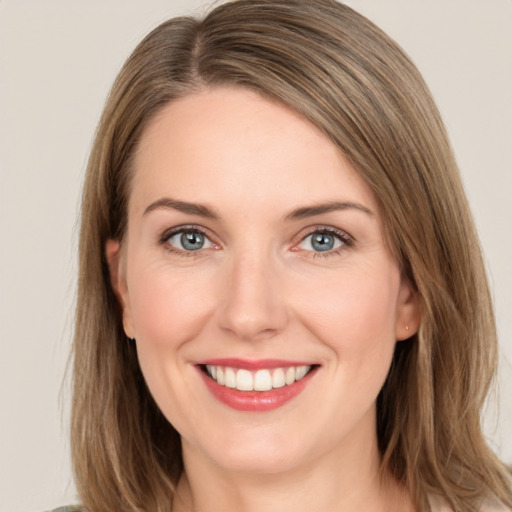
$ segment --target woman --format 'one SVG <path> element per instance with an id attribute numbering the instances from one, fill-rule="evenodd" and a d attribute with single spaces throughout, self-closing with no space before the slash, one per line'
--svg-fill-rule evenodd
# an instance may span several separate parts
<path id="1" fill-rule="evenodd" d="M 496 363 L 496 337 L 492 309 L 478 242 L 451 149 L 436 108 L 418 71 L 393 41 L 362 16 L 334 1 L 240 1 L 219 6 L 202 21 L 179 17 L 158 27 L 138 46 L 121 71 L 107 102 L 90 159 L 83 197 L 76 333 L 72 438 L 75 476 L 84 507 L 89 510 L 197 510 L 332 510 L 455 511 L 500 510 L 512 506 L 509 470 L 491 453 L 482 436 L 479 415 Z"/>

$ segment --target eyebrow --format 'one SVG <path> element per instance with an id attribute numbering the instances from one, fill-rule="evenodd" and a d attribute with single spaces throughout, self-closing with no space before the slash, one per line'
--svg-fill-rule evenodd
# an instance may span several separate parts
<path id="1" fill-rule="evenodd" d="M 352 209 L 358 210 L 373 217 L 375 215 L 373 211 L 359 203 L 348 201 L 331 201 L 333 202 L 322 203 L 320 204 L 297 208 L 285 216 L 285 220 L 297 220 L 336 211 Z"/>
<path id="2" fill-rule="evenodd" d="M 335 211 L 341 211 L 349 209 L 353 209 L 358 210 L 370 216 L 374 216 L 374 212 L 368 208 L 358 203 L 350 201 L 333 201 L 299 208 L 293 210 L 284 217 L 285 220 L 298 220 L 323 214 Z M 143 216 L 157 209 L 172 209 L 183 213 L 196 215 L 201 217 L 218 220 L 219 216 L 214 211 L 207 207 L 200 204 L 182 201 L 166 197 L 153 201 L 143 212 Z"/>
<path id="3" fill-rule="evenodd" d="M 195 203 L 186 202 L 164 197 L 150 204 L 144 211 L 143 216 L 157 209 L 171 209 L 179 211 L 183 213 L 190 214 L 212 219 L 219 219 L 218 215 L 212 210 L 205 206 Z"/>

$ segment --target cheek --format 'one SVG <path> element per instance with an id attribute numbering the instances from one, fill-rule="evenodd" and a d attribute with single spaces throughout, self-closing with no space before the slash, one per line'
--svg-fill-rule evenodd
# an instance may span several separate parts
<path id="1" fill-rule="evenodd" d="M 302 323 L 308 326 L 309 330 L 330 349 L 331 353 L 347 372 L 352 368 L 358 377 L 377 372 L 381 378 L 386 375 L 396 342 L 395 329 L 397 310 L 397 301 L 400 284 L 399 272 L 393 264 L 379 269 L 373 269 L 356 269 L 344 273 L 336 279 L 328 279 L 317 281 L 315 286 L 303 282 L 303 299 L 299 308 Z"/>
<path id="2" fill-rule="evenodd" d="M 342 277 L 320 281 L 316 281 L 314 286 L 305 282 L 303 287 L 309 289 L 302 295 L 308 301 L 302 301 L 302 305 L 305 311 L 305 321 L 309 317 L 320 327 L 342 333 L 348 331 L 354 334 L 369 332 L 383 332 L 394 337 L 396 314 L 396 308 L 400 282 L 398 272 L 392 268 L 384 272 L 362 272 L 358 270 L 353 272 L 346 272 Z"/>
<path id="3" fill-rule="evenodd" d="M 327 373 L 331 392 L 326 394 L 318 413 L 340 427 L 339 432 L 347 432 L 371 411 L 388 374 L 396 344 L 395 333 L 396 304 L 400 281 L 398 273 L 392 267 L 388 272 L 345 273 L 337 286 L 332 283 L 310 288 L 310 300 L 303 303 L 302 321 L 328 351 L 325 368 Z"/>
<path id="4" fill-rule="evenodd" d="M 186 430 L 197 412 L 190 410 L 195 391 L 190 385 L 191 380 L 189 372 L 194 371 L 188 363 L 186 352 L 183 347 L 196 338 L 212 311 L 211 287 L 204 285 L 209 281 L 201 271 L 189 272 L 152 263 L 147 258 L 142 265 L 133 257 L 133 272 L 128 274 L 131 313 L 135 334 L 138 358 L 143 375 L 154 399 L 166 417 L 179 432 Z M 189 411 L 184 416 L 183 411 Z"/>
<path id="5" fill-rule="evenodd" d="M 206 278 L 200 270 L 193 272 L 177 269 L 163 268 L 158 265 L 145 264 L 137 269 L 144 269 L 133 273 L 129 285 L 131 311 L 136 337 L 143 341 L 162 347 L 172 345 L 181 344 L 193 338 L 204 323 L 205 316 L 209 315 L 212 309 L 211 298 L 213 294 L 208 290 L 212 286 L 211 279 Z"/>

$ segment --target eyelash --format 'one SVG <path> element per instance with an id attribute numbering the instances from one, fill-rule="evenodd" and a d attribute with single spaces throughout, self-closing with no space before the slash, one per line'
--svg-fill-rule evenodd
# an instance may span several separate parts
<path id="1" fill-rule="evenodd" d="M 306 251 L 311 253 L 311 257 L 316 259 L 321 258 L 326 258 L 338 255 L 345 250 L 354 246 L 355 241 L 353 237 L 347 233 L 334 227 L 318 226 L 311 226 L 305 234 L 301 235 L 300 240 L 294 244 L 291 250 L 295 252 L 300 252 L 298 246 L 306 240 L 310 236 L 316 234 L 324 234 L 332 236 L 339 240 L 342 244 L 339 248 L 323 251 Z M 173 246 L 168 242 L 170 238 L 178 234 L 186 232 L 196 232 L 208 239 L 213 246 L 218 247 L 220 246 L 212 241 L 206 230 L 196 225 L 184 225 L 165 231 L 161 236 L 158 243 L 163 246 L 167 251 L 181 256 L 190 257 L 197 257 L 202 253 L 201 248 L 197 251 L 189 251 L 178 249 Z"/>
<path id="2" fill-rule="evenodd" d="M 196 251 L 188 251 L 179 249 L 173 246 L 169 243 L 169 239 L 174 236 L 181 233 L 188 232 L 195 232 L 199 233 L 212 243 L 215 247 L 219 245 L 211 241 L 211 238 L 205 230 L 198 226 L 194 225 L 184 225 L 165 231 L 160 238 L 159 242 L 168 252 L 176 254 L 187 257 L 195 257 L 199 256 L 202 251 L 200 249 Z"/>
<path id="3" fill-rule="evenodd" d="M 300 251 L 297 246 L 304 242 L 309 236 L 316 234 L 324 234 L 332 236 L 339 240 L 342 245 L 338 248 L 325 251 L 307 251 L 312 253 L 310 257 L 317 259 L 323 259 L 339 255 L 341 253 L 354 246 L 355 240 L 353 237 L 344 231 L 333 227 L 321 226 L 313 226 L 308 229 L 306 234 L 302 235 L 298 243 L 297 242 L 291 250 Z"/>

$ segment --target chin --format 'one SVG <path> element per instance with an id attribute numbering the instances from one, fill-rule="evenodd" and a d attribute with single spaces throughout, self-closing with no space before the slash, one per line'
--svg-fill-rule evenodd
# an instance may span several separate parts
<path id="1" fill-rule="evenodd" d="M 184 440 L 184 457 L 188 449 L 198 449 L 207 455 L 214 465 L 228 472 L 260 475 L 281 473 L 288 472 L 305 460 L 306 451 L 303 443 L 298 440 L 299 436 L 291 436 L 287 434 L 280 434 L 269 432 L 266 428 L 259 432 L 253 431 L 253 435 L 246 431 L 242 436 L 240 431 L 242 427 L 238 427 L 236 432 L 228 432 L 224 435 L 215 436 L 215 442 L 202 447 L 195 442 L 193 448 Z"/>
<path id="2" fill-rule="evenodd" d="M 301 457 L 297 456 L 299 454 L 283 453 L 282 448 L 276 446 L 273 449 L 269 448 L 265 452 L 247 451 L 244 453 L 236 453 L 230 456 L 224 453 L 215 462 L 225 470 L 232 473 L 259 475 L 267 475 L 287 473 L 299 466 Z"/>

